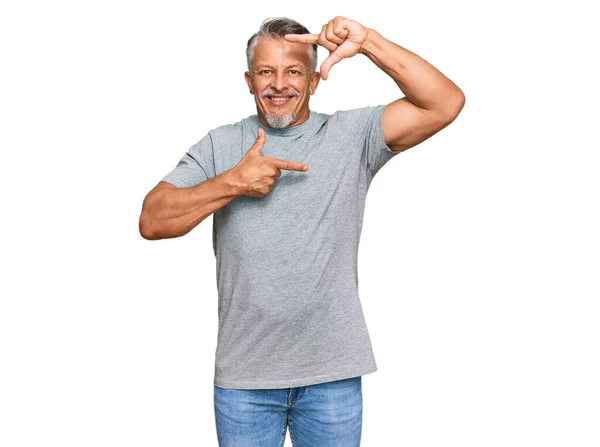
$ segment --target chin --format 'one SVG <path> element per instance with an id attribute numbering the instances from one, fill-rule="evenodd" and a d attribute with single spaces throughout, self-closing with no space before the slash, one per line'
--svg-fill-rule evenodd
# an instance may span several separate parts
<path id="1" fill-rule="evenodd" d="M 284 114 L 265 114 L 264 117 L 266 122 L 273 128 L 284 128 L 288 127 L 295 122 L 297 118 L 295 112 Z"/>

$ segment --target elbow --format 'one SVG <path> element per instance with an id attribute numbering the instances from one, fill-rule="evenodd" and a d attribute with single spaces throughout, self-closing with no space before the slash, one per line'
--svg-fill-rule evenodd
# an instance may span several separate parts
<path id="1" fill-rule="evenodd" d="M 152 223 L 152 220 L 146 216 L 142 215 L 139 220 L 139 232 L 142 237 L 147 240 L 156 240 L 160 239 L 158 236 Z"/>
<path id="2" fill-rule="evenodd" d="M 157 240 L 162 238 L 158 227 L 159 223 L 155 212 L 156 208 L 156 193 L 150 192 L 144 199 L 139 220 L 139 232 L 142 237 L 147 240 Z"/>
<path id="3" fill-rule="evenodd" d="M 464 94 L 462 90 L 458 89 L 457 93 L 453 94 L 445 103 L 441 112 L 440 115 L 442 119 L 446 125 L 450 123 L 455 120 L 462 110 L 465 104 L 466 99 Z"/>
<path id="4" fill-rule="evenodd" d="M 462 110 L 466 102 L 466 98 L 464 92 L 459 88 L 457 92 L 453 97 L 451 101 L 449 101 L 451 110 L 451 113 L 453 117 L 452 119 L 456 118 Z"/>
<path id="5" fill-rule="evenodd" d="M 466 99 L 465 95 L 463 91 L 459 89 L 459 94 L 458 92 L 455 102 L 456 106 L 456 115 L 458 115 L 465 105 Z"/>

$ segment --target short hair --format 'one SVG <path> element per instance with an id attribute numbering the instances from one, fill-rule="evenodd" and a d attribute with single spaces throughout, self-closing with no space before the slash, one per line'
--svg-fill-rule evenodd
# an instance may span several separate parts
<path id="1" fill-rule="evenodd" d="M 276 17 L 274 18 L 269 18 L 263 21 L 258 32 L 254 33 L 248 41 L 246 51 L 248 69 L 252 74 L 252 60 L 254 56 L 254 51 L 259 38 L 262 37 L 269 37 L 282 39 L 287 34 L 310 34 L 309 30 L 298 22 L 286 17 Z M 317 44 L 308 44 L 309 48 L 310 66 L 311 72 L 315 72 L 317 67 Z"/>

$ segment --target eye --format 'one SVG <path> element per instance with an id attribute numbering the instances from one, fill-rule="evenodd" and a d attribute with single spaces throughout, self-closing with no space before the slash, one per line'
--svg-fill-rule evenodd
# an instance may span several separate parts
<path id="1" fill-rule="evenodd" d="M 296 70 L 290 70 L 291 74 L 295 75 L 300 73 Z"/>
<path id="2" fill-rule="evenodd" d="M 260 73 L 265 74 L 269 74 L 266 72 L 269 72 L 270 74 L 271 70 L 265 69 L 266 70 L 262 70 Z"/>

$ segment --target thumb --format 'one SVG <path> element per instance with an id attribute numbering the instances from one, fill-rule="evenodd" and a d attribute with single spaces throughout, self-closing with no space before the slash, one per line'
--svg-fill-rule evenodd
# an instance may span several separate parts
<path id="1" fill-rule="evenodd" d="M 259 127 L 258 130 L 258 134 L 257 138 L 255 142 L 248 152 L 250 152 L 256 155 L 260 155 L 262 149 L 266 141 L 266 135 L 263 129 Z"/>
<path id="2" fill-rule="evenodd" d="M 321 77 L 325 80 L 327 80 L 331 67 L 343 59 L 343 58 L 334 52 L 332 52 L 323 62 L 321 65 L 320 70 Z"/>

